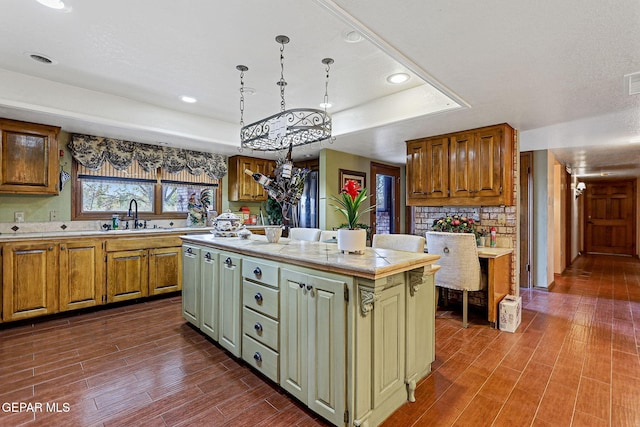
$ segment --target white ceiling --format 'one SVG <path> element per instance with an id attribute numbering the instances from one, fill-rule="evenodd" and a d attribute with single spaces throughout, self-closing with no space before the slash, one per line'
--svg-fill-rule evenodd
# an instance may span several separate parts
<path id="1" fill-rule="evenodd" d="M 0 116 L 62 126 L 64 130 L 229 154 L 239 153 L 239 63 L 249 66 L 244 83 L 257 91 L 245 100 L 245 124 L 280 111 L 280 98 L 276 82 L 280 77 L 278 33 L 292 38 L 284 50 L 287 108 L 304 107 L 317 108 L 324 95 L 325 73 L 321 58 L 333 57 L 329 86 L 335 141 L 297 148 L 293 157 L 312 155 L 324 146 L 398 164 L 404 163 L 405 140 L 505 122 L 520 130 L 521 150 L 550 149 L 561 161 L 571 164 L 581 176 L 598 176 L 605 171 L 614 176 L 640 175 L 640 145 L 629 142 L 640 138 L 640 97 L 628 95 L 624 76 L 640 71 L 640 1 L 567 0 L 562 2 L 456 1 L 406 0 L 400 3 L 383 0 L 246 0 L 239 2 L 144 0 L 65 0 L 71 11 L 50 10 L 33 0 L 4 0 L 0 21 Z M 395 87 L 384 80 L 389 74 L 399 71 L 410 72 L 411 80 Z M 359 43 L 345 43 L 344 34 L 356 28 L 366 39 Z M 39 53 L 57 61 L 49 65 L 34 62 L 26 53 Z M 182 94 L 198 98 L 197 104 L 184 104 L 178 99 Z M 245 153 L 263 158 L 273 154 Z"/>

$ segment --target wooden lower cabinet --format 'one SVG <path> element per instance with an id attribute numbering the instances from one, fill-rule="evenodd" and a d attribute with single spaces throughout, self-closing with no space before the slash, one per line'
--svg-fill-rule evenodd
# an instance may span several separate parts
<path id="1" fill-rule="evenodd" d="M 60 270 L 59 295 L 59 310 L 64 311 L 95 306 L 103 303 L 105 279 L 104 275 L 103 240 L 83 240 L 63 243 L 59 244 L 59 266 Z"/>
<path id="2" fill-rule="evenodd" d="M 55 313 L 58 309 L 58 261 L 59 247 L 56 242 L 42 241 L 31 243 L 13 243 L 5 244 L 3 248 L 2 289 L 3 312 L 2 316 L 4 321 L 12 321 Z"/>
<path id="3" fill-rule="evenodd" d="M 148 296 L 149 281 L 148 266 L 148 250 L 144 249 L 134 250 L 111 252 L 107 253 L 107 302 L 116 302 Z"/>
<path id="4" fill-rule="evenodd" d="M 336 425 L 343 424 L 346 405 L 346 385 L 344 381 L 346 374 L 346 340 L 345 329 L 346 303 L 344 299 L 346 282 L 329 279 L 282 268 L 281 273 L 281 378 L 280 385 L 312 410 Z"/>
<path id="5" fill-rule="evenodd" d="M 156 295 L 182 290 L 182 248 L 179 246 L 166 248 L 149 249 L 149 295 Z"/>

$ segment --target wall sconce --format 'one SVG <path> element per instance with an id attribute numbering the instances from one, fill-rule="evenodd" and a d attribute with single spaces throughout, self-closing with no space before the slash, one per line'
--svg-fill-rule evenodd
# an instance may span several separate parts
<path id="1" fill-rule="evenodd" d="M 575 198 L 577 199 L 586 189 L 586 184 L 583 182 L 578 182 L 575 189 Z"/>

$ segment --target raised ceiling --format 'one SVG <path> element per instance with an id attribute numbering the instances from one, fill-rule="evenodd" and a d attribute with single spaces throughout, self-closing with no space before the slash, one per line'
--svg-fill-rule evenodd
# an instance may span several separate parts
<path id="1" fill-rule="evenodd" d="M 570 164 L 583 176 L 593 176 L 608 169 L 616 176 L 638 175 L 640 144 L 630 143 L 640 137 L 639 95 L 629 96 L 624 76 L 640 71 L 640 2 L 620 1 L 615 6 L 597 0 L 556 2 L 434 1 L 407 0 L 401 6 L 383 0 L 287 0 L 230 2 L 147 0 L 65 0 L 70 12 L 51 10 L 32 0 L 4 0 L 0 22 L 0 116 L 60 125 L 66 130 L 236 155 L 239 142 L 239 76 L 236 64 L 249 66 L 244 83 L 257 91 L 245 100 L 245 123 L 277 112 L 281 106 L 276 82 L 280 76 L 278 34 L 286 34 L 292 39 L 285 49 L 286 107 L 318 107 L 324 95 L 324 57 L 334 57 L 329 87 L 336 141 L 299 148 L 294 156 L 312 155 L 324 146 L 399 164 L 404 163 L 404 140 L 504 122 L 520 130 L 521 150 L 550 149 L 562 161 Z M 408 72 L 412 77 L 402 85 L 388 85 L 385 77 L 397 71 Z M 345 34 L 356 29 L 366 39 L 358 44 L 345 42 Z M 57 62 L 46 65 L 32 60 L 27 53 L 46 55 Z M 187 105 L 178 100 L 181 95 L 195 96 L 199 102 Z"/>

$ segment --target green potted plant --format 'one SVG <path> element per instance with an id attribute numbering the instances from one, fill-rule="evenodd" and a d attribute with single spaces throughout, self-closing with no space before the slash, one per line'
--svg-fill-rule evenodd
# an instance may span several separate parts
<path id="1" fill-rule="evenodd" d="M 338 249 L 346 253 L 354 253 L 363 254 L 366 247 L 367 235 L 367 229 L 359 227 L 359 220 L 362 214 L 372 211 L 375 206 L 370 206 L 365 209 L 361 209 L 361 205 L 368 197 L 366 192 L 366 188 L 361 188 L 357 182 L 352 180 L 348 180 L 343 187 L 339 197 L 330 197 L 335 203 L 331 205 L 346 218 L 347 224 L 345 228 L 338 229 Z"/>

